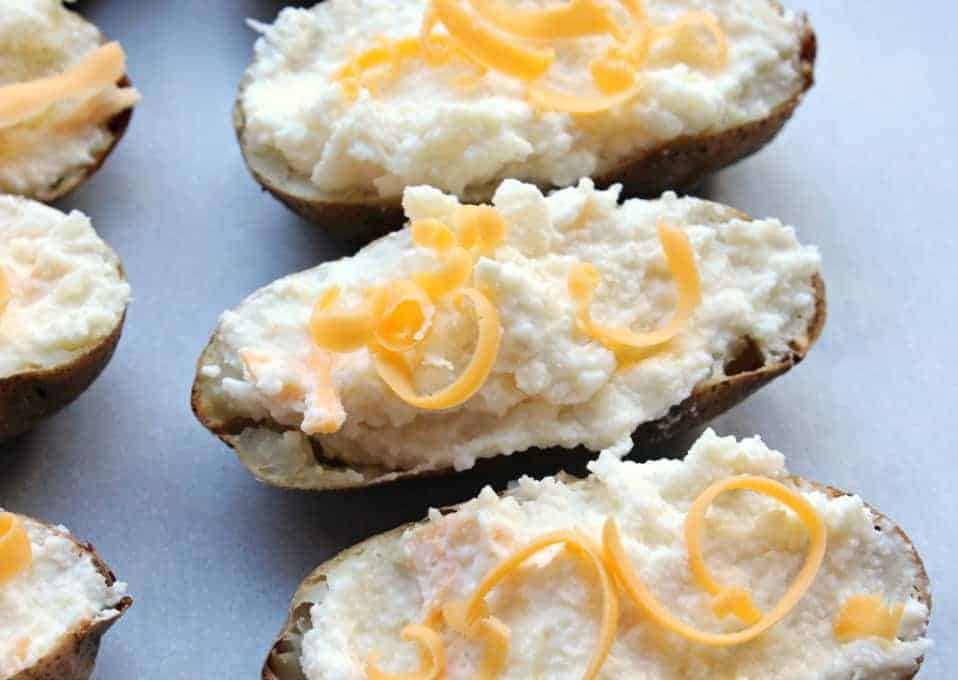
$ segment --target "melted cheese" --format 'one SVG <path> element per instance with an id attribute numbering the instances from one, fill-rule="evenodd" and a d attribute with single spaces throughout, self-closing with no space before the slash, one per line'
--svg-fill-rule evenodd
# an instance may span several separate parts
<path id="1" fill-rule="evenodd" d="M 551 66 L 555 55 L 552 49 L 542 49 L 526 47 L 511 42 L 504 35 L 481 22 L 477 22 L 461 4 L 458 0 L 433 0 L 432 5 L 436 17 L 446 29 L 475 60 L 489 68 L 522 80 L 534 80 L 542 76 Z"/>
<path id="2" fill-rule="evenodd" d="M 32 551 L 30 539 L 25 528 L 16 516 L 10 513 L 0 513 L 0 586 L 12 580 L 18 575 L 28 569 L 32 560 Z"/>
<path id="3" fill-rule="evenodd" d="M 410 624 L 402 630 L 402 640 L 418 643 L 420 651 L 420 669 L 413 673 L 399 674 L 387 673 L 379 669 L 377 665 L 379 655 L 374 652 L 367 658 L 366 671 L 369 680 L 440 680 L 444 677 L 445 667 L 444 650 L 441 639 L 437 633 L 428 626 L 419 624 Z"/>
<path id="4" fill-rule="evenodd" d="M 590 308 L 600 277 L 598 270 L 590 264 L 586 263 L 575 266 L 569 274 L 569 294 L 577 304 L 577 320 L 580 328 L 621 357 L 643 355 L 663 346 L 684 330 L 694 310 L 702 302 L 701 283 L 691 243 L 683 230 L 668 225 L 661 221 L 658 225 L 659 236 L 669 268 L 678 285 L 679 299 L 673 318 L 663 327 L 647 333 L 636 333 L 628 329 L 605 326 L 594 321 L 591 316 Z"/>
<path id="5" fill-rule="evenodd" d="M 888 641 L 894 640 L 897 636 L 904 612 L 905 602 L 899 602 L 887 606 L 879 595 L 856 595 L 847 599 L 835 619 L 833 625 L 833 632 L 836 639 L 841 642 L 849 642 L 860 638 L 873 637 Z"/>
<path id="6" fill-rule="evenodd" d="M 116 41 L 103 46 L 75 66 L 58 75 L 22 83 L 18 83 L 0 88 L 0 129 L 14 126 L 42 112 L 50 106 L 65 99 L 89 97 L 116 84 L 125 72 L 125 56 L 122 48 Z"/>

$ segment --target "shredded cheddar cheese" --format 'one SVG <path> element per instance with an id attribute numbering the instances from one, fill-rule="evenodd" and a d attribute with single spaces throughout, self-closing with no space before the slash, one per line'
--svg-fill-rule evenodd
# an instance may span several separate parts
<path id="1" fill-rule="evenodd" d="M 104 45 L 77 64 L 60 74 L 27 82 L 0 87 L 0 129 L 12 127 L 40 114 L 54 104 L 69 99 L 85 100 L 114 87 L 125 73 L 125 55 L 121 46 L 115 42 Z M 78 120 L 98 122 L 107 118 L 139 101 L 139 94 L 131 88 L 122 88 L 105 102 L 92 103 L 77 110 L 67 127 L 75 126 Z"/>
<path id="2" fill-rule="evenodd" d="M 0 513 L 0 585 L 7 583 L 29 567 L 32 561 L 32 549 L 29 537 L 25 528 L 20 520 L 14 515 L 10 513 Z"/>
<path id="3" fill-rule="evenodd" d="M 558 6 L 537 10 L 517 8 L 501 0 L 429 0 L 417 38 L 394 40 L 377 37 L 375 46 L 350 60 L 334 76 L 350 99 L 355 99 L 362 85 L 374 94 L 379 83 L 366 72 L 388 65 L 390 69 L 380 75 L 398 79 L 404 60 L 420 58 L 431 67 L 443 65 L 454 55 L 479 68 L 477 77 L 462 76 L 455 81 L 461 85 L 473 84 L 490 69 L 528 84 L 528 101 L 536 108 L 582 115 L 599 113 L 632 100 L 642 92 L 637 75 L 645 66 L 653 43 L 662 43 L 665 56 L 698 68 L 723 68 L 728 62 L 728 40 L 716 17 L 707 11 L 688 11 L 670 26 L 651 27 L 642 0 L 619 0 L 629 16 L 628 26 L 622 26 L 608 6 L 596 0 L 571 0 Z M 555 49 L 542 43 L 610 34 L 615 42 L 589 64 L 597 94 L 560 92 L 538 83 L 555 62 Z M 441 24 L 447 33 L 437 33 L 433 30 Z"/>
<path id="4" fill-rule="evenodd" d="M 420 624 L 410 624 L 402 630 L 402 640 L 418 643 L 420 651 L 420 669 L 413 673 L 397 674 L 383 672 L 377 665 L 380 655 L 374 652 L 367 657 L 366 666 L 367 677 L 371 680 L 440 680 L 444 677 L 445 669 L 445 658 L 444 649 L 441 638 L 438 633 L 428 626 Z"/>
<path id="5" fill-rule="evenodd" d="M 665 345 L 685 328 L 694 310 L 701 302 L 701 284 L 692 246 L 684 231 L 659 221 L 659 235 L 669 268 L 678 285 L 679 299 L 674 316 L 665 326 L 647 333 L 636 333 L 628 329 L 605 326 L 594 321 L 591 315 L 590 308 L 600 281 L 599 271 L 592 265 L 587 263 L 575 266 L 569 274 L 568 285 L 570 295 L 577 304 L 577 321 L 580 329 L 620 356 L 632 357 L 645 355 Z"/>
<path id="6" fill-rule="evenodd" d="M 887 642 L 894 640 L 897 636 L 904 610 L 904 603 L 900 602 L 888 605 L 878 595 L 856 595 L 847 599 L 833 622 L 833 634 L 838 641 L 844 643 L 866 637 L 875 637 Z"/>
<path id="7" fill-rule="evenodd" d="M 469 285 L 477 258 L 491 253 L 505 238 L 506 226 L 500 214 L 488 206 L 461 206 L 453 216 L 454 230 L 439 220 L 431 219 L 417 220 L 412 225 L 413 244 L 434 252 L 441 262 L 439 270 L 414 273 L 410 278 L 368 291 L 358 306 L 347 310 L 335 308 L 340 292 L 337 286 L 327 289 L 316 303 L 309 326 L 312 339 L 319 348 L 329 352 L 348 352 L 368 348 L 379 376 L 398 397 L 417 408 L 436 410 L 456 407 L 472 397 L 487 380 L 498 355 L 502 332 L 497 308 L 483 292 Z M 421 350 L 431 331 L 437 303 L 447 298 L 462 311 L 465 299 L 470 302 L 476 318 L 478 330 L 475 350 L 461 375 L 446 387 L 427 395 L 418 395 L 414 383 L 414 372 L 422 358 Z"/>

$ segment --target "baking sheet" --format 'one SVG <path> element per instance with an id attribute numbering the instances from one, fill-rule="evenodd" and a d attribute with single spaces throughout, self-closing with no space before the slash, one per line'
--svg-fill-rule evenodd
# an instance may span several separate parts
<path id="1" fill-rule="evenodd" d="M 348 252 L 258 190 L 243 167 L 230 125 L 230 107 L 255 38 L 242 18 L 270 20 L 285 3 L 247 0 L 86 0 L 77 7 L 128 48 L 131 77 L 145 95 L 126 138 L 97 177 L 58 207 L 83 209 L 124 260 L 136 296 L 116 358 L 98 382 L 79 401 L 35 431 L 0 448 L 0 505 L 70 526 L 77 535 L 92 540 L 134 594 L 135 606 L 104 640 L 98 679 L 255 678 L 296 585 L 313 567 L 359 539 L 424 515 L 427 503 L 441 505 L 465 499 L 489 481 L 501 486 L 506 480 L 472 475 L 349 493 L 318 495 L 285 492 L 257 484 L 226 449 L 195 423 L 188 405 L 195 361 L 221 311 L 275 278 Z M 955 202 L 958 149 L 954 124 L 956 44 L 944 28 L 958 25 L 958 5 L 949 2 L 879 3 L 791 0 L 808 8 L 820 37 L 818 83 L 783 134 L 766 151 L 717 176 L 702 193 L 758 216 L 780 216 L 823 251 L 830 317 L 823 339 L 805 363 L 714 423 L 720 433 L 759 434 L 787 455 L 795 472 L 859 493 L 906 527 L 926 561 L 935 595 L 931 634 L 938 644 L 926 661 L 922 678 L 949 677 L 958 664 L 958 592 L 954 583 L 958 558 L 955 359 L 958 355 Z M 681 451 L 683 441 L 646 455 Z"/>

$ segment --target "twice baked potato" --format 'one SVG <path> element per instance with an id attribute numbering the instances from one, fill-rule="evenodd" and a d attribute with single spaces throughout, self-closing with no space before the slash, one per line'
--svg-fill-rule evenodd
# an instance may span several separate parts
<path id="1" fill-rule="evenodd" d="M 125 612 L 132 604 L 124 583 L 119 582 L 91 545 L 77 540 L 62 526 L 55 527 L 34 519 L 0 510 L 0 632 L 0 677 L 4 680 L 85 680 L 91 676 L 102 636 Z"/>
<path id="2" fill-rule="evenodd" d="M 496 192 L 492 206 L 461 205 L 456 198 L 429 187 L 409 188 L 403 200 L 411 225 L 364 248 L 356 255 L 281 279 L 253 294 L 236 309 L 225 313 L 199 363 L 191 401 L 198 420 L 232 447 L 258 479 L 279 486 L 310 489 L 359 487 L 427 473 L 468 469 L 481 460 L 533 449 L 629 452 L 635 443 L 650 443 L 707 421 L 802 360 L 825 324 L 825 303 L 817 250 L 799 244 L 792 229 L 775 220 L 753 220 L 727 206 L 668 193 L 656 201 L 633 199 L 619 205 L 619 188 L 597 191 L 589 180 L 545 197 L 537 187 L 507 179 Z"/>
<path id="3" fill-rule="evenodd" d="M 118 256 L 97 235 L 87 217 L 78 211 L 67 214 L 26 198 L 0 196 L 0 442 L 28 430 L 42 419 L 70 403 L 94 381 L 111 358 L 120 338 L 130 293 Z"/>
<path id="4" fill-rule="evenodd" d="M 0 192 L 20 195 L 47 202 L 63 197 L 97 171 L 125 132 L 140 94 L 131 87 L 126 73 L 124 52 L 117 43 L 106 43 L 98 28 L 66 8 L 61 0 L 0 0 Z"/>
<path id="5" fill-rule="evenodd" d="M 502 179 L 515 178 L 549 189 L 570 186 L 583 177 L 593 177 L 599 186 L 621 183 L 627 196 L 656 197 L 666 189 L 689 189 L 707 175 L 756 151 L 777 134 L 813 83 L 816 38 L 805 16 L 782 8 L 776 0 L 594 0 L 513 2 L 509 0 L 327 0 L 310 9 L 284 8 L 273 25 L 252 24 L 261 34 L 234 108 L 234 122 L 243 155 L 254 178 L 291 209 L 343 238 L 366 242 L 402 225 L 401 195 L 404 187 L 427 183 L 474 204 L 489 200 Z"/>
<path id="6" fill-rule="evenodd" d="M 263 680 L 318 680 L 322 678 L 378 678 L 379 672 L 420 673 L 402 677 L 471 678 L 482 666 L 489 678 L 576 677 L 599 678 L 911 678 L 931 644 L 925 636 L 931 608 L 929 581 L 918 553 L 900 527 L 856 496 L 789 475 L 782 455 L 767 448 L 760 439 L 721 438 L 708 429 L 682 461 L 663 460 L 639 464 L 604 455 L 591 464 L 589 478 L 523 478 L 500 497 L 487 488 L 466 504 L 430 513 L 426 520 L 370 538 L 322 565 L 306 579 L 294 597 L 287 622 L 264 664 Z"/>

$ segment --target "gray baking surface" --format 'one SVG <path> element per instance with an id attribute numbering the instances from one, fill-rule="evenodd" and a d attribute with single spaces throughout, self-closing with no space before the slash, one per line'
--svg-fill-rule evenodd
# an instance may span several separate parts
<path id="1" fill-rule="evenodd" d="M 255 678 L 296 586 L 312 568 L 354 542 L 424 515 L 428 507 L 464 500 L 488 482 L 501 486 L 506 479 L 466 475 L 347 493 L 289 493 L 256 483 L 228 450 L 195 422 L 188 404 L 194 364 L 221 312 L 273 279 L 349 252 L 260 192 L 243 167 L 229 120 L 234 93 L 255 39 L 243 18 L 271 19 L 284 3 L 248 0 L 86 0 L 76 6 L 128 49 L 131 77 L 145 95 L 125 139 L 98 176 L 58 207 L 83 209 L 124 261 L 135 295 L 118 353 L 99 381 L 73 405 L 26 436 L 0 447 L 0 505 L 62 524 L 94 543 L 132 592 L 136 604 L 104 639 L 97 679 Z M 825 335 L 804 364 L 713 423 L 718 431 L 742 436 L 760 432 L 768 444 L 785 452 L 795 472 L 860 494 L 904 526 L 926 561 L 935 597 L 931 633 L 936 642 L 921 677 L 949 677 L 958 665 L 958 499 L 955 363 L 958 352 L 955 206 L 958 148 L 954 123 L 956 42 L 945 27 L 958 25 L 958 5 L 944 1 L 864 3 L 829 0 L 788 0 L 805 3 L 820 38 L 817 84 L 782 135 L 760 154 L 713 178 L 702 193 L 758 216 L 779 216 L 823 252 L 830 310 Z M 643 454 L 678 453 L 687 442 Z"/>

